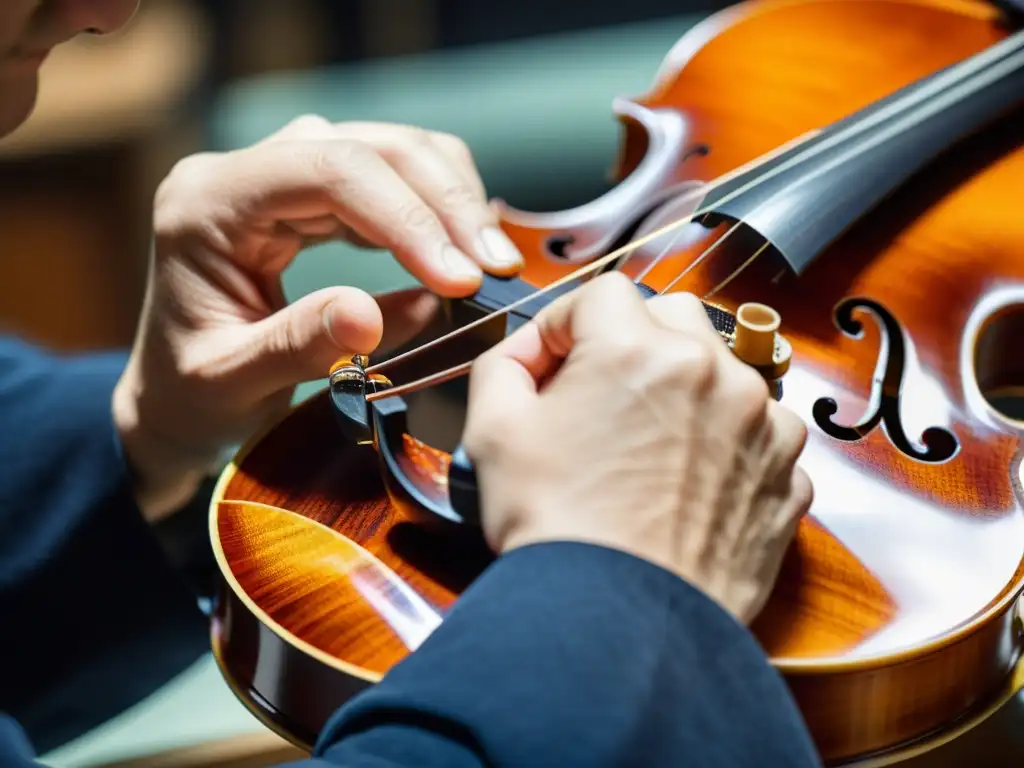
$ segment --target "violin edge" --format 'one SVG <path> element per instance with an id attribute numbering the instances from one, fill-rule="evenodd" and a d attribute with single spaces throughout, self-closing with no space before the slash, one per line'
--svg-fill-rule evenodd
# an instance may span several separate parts
<path id="1" fill-rule="evenodd" d="M 828 766 L 867 761 L 869 766 L 889 765 L 948 741 L 951 729 L 963 733 L 987 719 L 1024 681 L 1021 647 L 1024 627 L 1019 615 L 1011 615 L 1016 602 L 1001 614 L 928 654 L 908 654 L 900 663 L 850 670 L 841 675 L 824 668 L 816 674 L 791 674 L 771 660 L 786 681 Z M 307 749 L 336 708 L 380 680 L 383 675 L 332 656 L 294 635 L 267 615 L 234 576 L 217 537 L 213 544 L 221 570 L 218 599 L 211 621 L 211 644 L 218 668 L 237 699 L 267 727 L 300 748 Z M 211 506 L 211 535 L 216 531 L 218 518 L 231 499 L 220 499 Z M 879 725 L 879 721 L 900 723 L 907 712 L 913 712 L 916 727 Z M 275 659 L 273 677 L 266 676 L 266 660 Z"/>
<path id="2" fill-rule="evenodd" d="M 900 710 L 898 702 L 891 704 L 885 714 L 896 720 L 909 715 L 920 724 L 923 701 L 914 700 L 912 691 L 925 700 L 934 679 L 941 679 L 952 688 L 961 704 L 966 697 L 975 699 L 978 707 L 998 689 L 1009 673 L 1020 645 L 1020 635 L 1010 611 L 1020 602 L 1020 581 L 1002 592 L 1003 597 L 954 637 L 943 635 L 930 661 L 940 658 L 943 663 L 927 665 L 919 658 L 922 646 L 914 646 L 905 656 L 899 677 L 891 675 L 888 666 L 893 654 L 882 654 L 877 657 L 877 671 L 865 668 L 842 670 L 848 684 L 855 679 L 859 690 L 840 695 L 830 679 L 820 680 L 810 667 L 820 665 L 818 658 L 798 671 L 779 669 L 791 683 L 823 686 L 831 691 L 820 695 L 829 702 L 819 708 L 823 721 L 816 724 L 816 734 L 826 739 L 824 753 L 833 757 L 844 753 L 861 755 L 865 752 L 851 752 L 851 740 L 861 739 L 860 747 L 867 747 L 866 730 L 876 744 L 880 741 L 888 754 L 894 754 L 887 738 L 893 734 L 863 710 L 878 709 L 877 700 L 886 698 L 877 691 L 903 686 L 896 697 L 906 709 Z M 930 0 L 886 0 L 895 5 L 955 7 L 977 18 L 997 20 L 998 14 L 984 5 L 956 0 L 941 2 Z M 950 705 L 946 717 L 932 718 L 932 731 L 965 716 L 963 709 Z M 766 6 L 808 4 L 808 0 L 766 0 Z M 856 733 L 840 715 L 858 715 L 861 733 Z M 754 6 L 754 1 L 720 12 L 738 15 L 738 9 Z M 911 742 L 920 742 L 927 731 L 921 729 Z M 989 624 L 978 625 L 987 615 Z M 979 669 L 981 673 L 975 676 L 971 671 Z M 806 704 L 806 695 L 800 698 Z"/>

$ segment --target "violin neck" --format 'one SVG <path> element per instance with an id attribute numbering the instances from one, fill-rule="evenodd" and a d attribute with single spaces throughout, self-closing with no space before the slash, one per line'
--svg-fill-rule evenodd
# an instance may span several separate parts
<path id="1" fill-rule="evenodd" d="M 1019 106 L 1024 96 L 1024 32 L 1018 32 L 976 55 L 914 83 L 831 126 L 805 142 L 710 191 L 700 210 L 742 221 L 776 246 L 796 274 L 802 272 L 824 249 L 924 167 L 962 140 L 985 128 Z"/>

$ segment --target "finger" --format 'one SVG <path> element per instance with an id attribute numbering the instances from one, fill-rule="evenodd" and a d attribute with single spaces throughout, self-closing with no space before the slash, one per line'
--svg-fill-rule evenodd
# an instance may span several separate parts
<path id="1" fill-rule="evenodd" d="M 773 449 L 778 457 L 778 471 L 789 471 L 796 464 L 806 445 L 808 432 L 804 421 L 792 411 L 770 397 L 767 402 L 767 414 L 771 429 Z"/>
<path id="2" fill-rule="evenodd" d="M 472 154 L 465 142 L 451 134 L 429 131 L 409 125 L 367 121 L 349 121 L 334 123 L 319 115 L 307 114 L 298 117 L 259 143 L 268 143 L 277 141 L 322 140 L 345 138 L 362 141 L 380 151 L 389 146 L 393 147 L 401 141 L 408 143 L 409 137 L 418 134 L 426 134 L 433 146 L 445 156 L 450 164 L 457 170 L 467 184 L 473 188 L 480 199 L 487 200 L 485 187 L 476 167 Z"/>
<path id="3" fill-rule="evenodd" d="M 287 228 L 289 232 L 298 235 L 305 247 L 335 240 L 343 240 L 360 248 L 374 249 L 378 246 L 362 237 L 349 226 L 345 224 L 332 214 L 326 214 L 305 219 L 291 220 L 282 222 L 281 226 Z"/>
<path id="4" fill-rule="evenodd" d="M 630 279 L 620 272 L 611 272 L 593 279 L 569 293 L 561 296 L 539 312 L 534 319 L 545 345 L 561 358 L 567 356 L 572 348 L 582 343 L 591 342 L 610 345 L 633 346 L 642 342 L 654 327 L 643 297 Z"/>
<path id="5" fill-rule="evenodd" d="M 302 220 L 333 214 L 365 239 L 390 249 L 398 261 L 433 292 L 447 296 L 469 295 L 479 288 L 481 269 L 452 243 L 447 231 L 435 213 L 375 151 L 359 142 L 339 141 L 315 142 L 275 141 L 226 155 L 222 172 L 225 195 L 234 202 L 276 220 Z"/>
<path id="6" fill-rule="evenodd" d="M 430 132 L 401 126 L 380 126 L 370 141 L 380 154 L 438 215 L 457 245 L 490 272 L 508 276 L 516 273 L 523 265 L 523 258 L 514 244 L 497 225 L 497 220 L 477 179 L 468 179 L 464 162 L 454 163 L 441 149 Z"/>
<path id="7" fill-rule="evenodd" d="M 545 345 L 538 326 L 534 323 L 528 323 L 476 359 L 470 372 L 466 420 L 463 437 L 464 446 L 477 459 L 508 431 L 504 428 L 536 400 L 541 381 L 559 366 L 562 358 Z"/>
<path id="8" fill-rule="evenodd" d="M 814 495 L 813 484 L 808 474 L 801 467 L 796 467 L 793 474 L 790 498 L 791 502 L 791 514 L 797 525 L 801 519 L 808 514 L 813 503 Z"/>
<path id="9" fill-rule="evenodd" d="M 532 390 L 536 391 L 540 383 L 557 369 L 564 358 L 563 352 L 548 345 L 537 324 L 528 323 L 478 357 L 474 364 L 474 370 L 496 366 L 500 367 L 505 365 L 505 361 L 515 364 L 527 375 L 532 383 Z"/>
<path id="10" fill-rule="evenodd" d="M 349 122 L 334 124 L 319 116 L 307 115 L 295 120 L 268 140 L 272 141 L 345 139 L 362 142 L 374 148 L 436 213 L 457 245 L 490 272 L 508 276 L 516 273 L 523 265 L 523 258 L 514 244 L 497 225 L 497 218 L 487 199 L 485 190 L 467 146 L 455 136 L 433 132 L 407 125 L 366 122 Z"/>
<path id="11" fill-rule="evenodd" d="M 538 380 L 529 367 L 530 354 L 528 350 L 525 360 L 516 354 L 517 348 L 513 344 L 500 350 L 494 348 L 475 360 L 470 374 L 465 431 L 465 438 L 470 443 L 475 443 L 481 435 L 493 435 L 497 431 L 496 423 L 510 414 L 519 413 L 537 398 Z M 522 334 L 521 339 L 529 338 L 530 333 Z"/>
<path id="12" fill-rule="evenodd" d="M 385 157 L 417 145 L 428 145 L 443 156 L 449 165 L 474 192 L 477 198 L 483 201 L 487 200 L 486 190 L 475 164 L 471 151 L 466 143 L 452 134 L 427 130 L 411 125 L 366 121 L 347 121 L 331 125 L 337 137 L 360 140 L 372 146 Z"/>
<path id="13" fill-rule="evenodd" d="M 703 303 L 696 295 L 686 292 L 676 292 L 653 297 L 647 300 L 647 307 L 655 321 L 667 329 L 720 341 L 720 336 L 709 318 Z"/>
<path id="14" fill-rule="evenodd" d="M 491 399 L 498 396 L 509 398 L 508 402 L 523 403 L 536 396 L 540 384 L 554 373 L 576 345 L 582 341 L 592 341 L 604 346 L 621 340 L 628 344 L 637 342 L 651 325 L 642 297 L 629 279 L 620 273 L 610 273 L 589 282 L 549 304 L 530 322 L 480 356 L 475 363 L 470 379 L 470 399 L 477 398 L 486 403 L 499 401 Z"/>
<path id="15" fill-rule="evenodd" d="M 808 476 L 798 468 L 793 476 L 791 486 L 793 490 L 783 502 L 782 507 L 775 512 L 779 526 L 768 538 L 757 578 L 761 585 L 757 600 L 751 603 L 745 615 L 738 617 L 748 626 L 752 624 L 767 604 L 778 580 L 786 559 L 799 532 L 800 524 L 809 510 L 812 497 L 811 486 Z"/>
<path id="16" fill-rule="evenodd" d="M 353 287 L 332 287 L 309 294 L 260 321 L 249 326 L 248 352 L 250 360 L 247 373 L 267 387 L 267 394 L 307 381 L 323 378 L 337 359 L 346 355 L 369 354 L 379 345 L 383 334 L 383 311 L 369 294 Z"/>
<path id="17" fill-rule="evenodd" d="M 468 184 L 475 189 L 480 198 L 487 201 L 488 197 L 485 186 L 468 145 L 461 139 L 451 134 L 439 132 L 430 132 L 431 139 L 438 149 L 461 174 Z M 488 202 L 488 208 L 494 216 L 494 221 L 497 221 L 496 211 Z"/>
<path id="18" fill-rule="evenodd" d="M 424 330 L 437 313 L 440 303 L 436 296 L 422 289 L 414 288 L 375 296 L 383 318 L 383 335 L 375 351 L 387 351 L 403 346 Z"/>
<path id="19" fill-rule="evenodd" d="M 331 138 L 335 130 L 334 124 L 321 115 L 313 114 L 304 114 L 293 119 L 287 124 L 262 140 L 257 144 L 265 144 L 286 141 L 313 140 L 323 140 Z"/>

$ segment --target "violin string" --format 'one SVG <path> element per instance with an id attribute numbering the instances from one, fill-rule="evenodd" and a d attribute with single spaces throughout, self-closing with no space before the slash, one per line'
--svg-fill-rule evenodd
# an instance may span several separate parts
<path id="1" fill-rule="evenodd" d="M 962 96 L 970 93 L 970 83 L 959 83 L 959 90 L 950 89 L 952 95 L 944 94 L 946 101 L 938 107 L 933 106 L 931 112 L 925 110 L 925 114 L 912 114 L 890 128 L 888 134 L 883 134 L 880 138 L 869 140 L 867 145 L 851 151 L 847 155 L 862 154 L 881 143 L 922 122 L 940 108 L 944 108 L 955 102 Z M 723 289 L 748 267 L 772 244 L 767 240 L 760 248 L 720 283 L 702 297 L 705 301 Z M 1001 67 L 988 70 L 989 78 L 983 81 L 981 86 L 987 85 L 1005 74 L 1009 74 L 1024 65 L 1024 56 L 1018 56 L 1003 63 Z M 847 159 L 842 156 L 823 167 L 817 169 L 788 185 L 785 190 L 790 190 L 815 178 L 833 169 Z M 767 200 L 754 210 L 751 215 L 771 201 Z M 1024 31 L 1014 37 L 1020 36 L 1024 42 Z M 731 230 L 723 236 L 722 240 L 733 232 Z M 997 72 L 994 76 L 990 75 L 993 71 Z"/>
<path id="2" fill-rule="evenodd" d="M 819 131 L 810 131 L 776 147 L 762 155 L 737 167 L 708 184 L 703 184 L 691 192 L 675 198 L 671 201 L 677 204 L 699 198 L 703 202 L 711 189 L 740 175 L 753 170 L 792 149 L 816 135 Z M 656 256 L 632 281 L 636 284 L 641 283 L 660 262 L 667 256 L 684 231 L 683 226 L 678 226 L 670 239 Z M 631 249 L 620 257 L 613 269 L 620 272 L 625 265 L 638 251 L 641 244 L 634 239 Z M 698 213 L 699 205 L 694 206 L 695 212 L 689 214 L 693 220 L 704 214 Z M 708 254 L 706 250 L 690 268 L 695 267 Z M 684 218 L 672 223 L 693 223 Z M 729 237 L 733 232 L 729 231 L 723 237 Z M 718 244 L 714 244 L 710 250 Z"/>
<path id="3" fill-rule="evenodd" d="M 677 276 L 659 291 L 659 295 L 663 295 L 667 293 L 687 275 L 707 258 L 742 226 L 743 221 L 737 221 L 732 227 L 716 240 L 706 249 Z"/>
<path id="4" fill-rule="evenodd" d="M 772 244 L 767 239 L 764 244 L 759 248 L 725 279 L 708 292 L 702 296 L 702 300 L 707 300 L 724 288 L 751 264 Z"/>
<path id="5" fill-rule="evenodd" d="M 632 255 L 637 248 L 674 230 L 711 210 L 699 210 L 682 217 L 595 260 L 571 272 L 541 288 L 476 320 L 464 325 L 419 346 L 364 369 L 367 375 L 380 372 L 404 360 L 427 351 L 432 348 L 488 322 L 496 317 L 503 315 L 555 289 L 596 271 L 624 255 Z M 799 146 L 817 135 L 820 131 L 810 131 L 719 177 L 693 192 L 678 199 L 684 201 L 691 198 L 706 197 L 708 192 L 727 182 L 768 162 L 793 147 Z M 746 188 L 742 187 L 726 196 L 717 204 L 722 204 L 741 194 Z M 754 187 L 756 183 L 752 182 L 745 186 Z"/>
<path id="6" fill-rule="evenodd" d="M 416 381 L 380 392 L 368 397 L 368 402 L 383 397 L 391 397 L 410 392 L 466 374 L 472 369 L 473 360 Z M 922 121 L 931 114 L 927 110 L 924 116 L 912 114 L 880 137 L 866 146 L 856 147 L 830 164 L 807 177 L 792 183 L 787 189 L 791 188 L 833 168 L 838 164 L 866 151 L 881 141 L 886 140 Z M 767 240 L 762 246 L 732 273 L 703 297 L 705 300 L 723 289 L 762 254 L 772 243 Z M 714 249 L 735 231 L 741 222 L 737 222 L 733 227 L 714 243 L 707 251 Z M 960 96 L 964 89 L 962 88 L 951 97 L 947 94 L 943 107 Z M 1009 66 L 1003 67 L 998 76 L 1016 66 L 1012 60 Z M 693 214 L 683 220 L 693 219 Z M 652 239 L 649 235 L 643 242 Z M 663 231 L 659 230 L 654 236 Z"/>
<path id="7" fill-rule="evenodd" d="M 399 396 L 433 386 L 442 384 L 468 374 L 472 367 L 474 361 L 470 360 L 433 374 L 428 375 L 414 381 L 367 394 L 365 398 L 367 402 L 373 402 L 380 399 Z"/>
<path id="8" fill-rule="evenodd" d="M 910 108 L 905 102 L 897 100 L 879 109 L 874 113 L 801 152 L 722 197 L 712 207 L 689 214 L 573 271 L 528 295 L 431 341 L 366 369 L 367 374 L 377 373 L 403 360 L 426 351 L 483 324 L 578 278 L 589 274 L 631 251 L 721 206 L 778 174 L 860 133 L 893 114 Z M 868 144 L 854 147 L 819 169 L 789 185 L 787 189 L 817 177 L 880 143 L 923 121 L 939 108 L 945 108 L 951 100 L 947 93 L 944 98 L 923 106 L 923 116 L 915 111 L 874 140 L 868 139 Z M 961 65 L 974 64 L 966 75 L 958 66 L 944 74 L 957 82 L 948 87 L 958 99 L 972 84 L 973 69 L 981 68 L 990 59 L 1003 55 L 1002 47 L 1012 47 L 1011 53 L 1024 46 L 1024 34 L 1018 34 L 984 51 Z M 937 89 L 940 93 L 948 88 L 941 75 L 917 88 L 909 99 L 917 103 Z M 709 183 L 696 192 L 704 195 L 748 169 L 742 166 Z M 993 80 L 992 71 L 999 77 L 1019 66 L 1016 59 L 1010 59 L 1009 65 L 982 72 L 984 86 Z M 780 153 L 780 147 L 747 164 L 756 168 L 768 162 Z M 799 146 L 821 132 L 813 130 L 789 143 Z M 726 281 L 731 280 L 767 248 L 768 242 Z M 736 230 L 735 226 L 714 244 L 712 249 Z M 391 397 L 398 393 L 390 388 Z M 1014 46 L 1003 46 L 1011 40 Z"/>
<path id="9" fill-rule="evenodd" d="M 408 383 L 372 393 L 367 394 L 366 398 L 367 402 L 373 402 L 379 399 L 398 396 L 417 391 L 421 389 L 442 384 L 469 373 L 474 361 L 470 360 Z M 700 255 L 682 274 L 660 291 L 658 295 L 663 295 L 684 275 L 706 257 L 739 228 L 743 222 L 737 222 Z M 722 288 L 770 245 L 770 241 L 766 241 L 740 268 L 704 298 L 705 299 Z"/>
<path id="10" fill-rule="evenodd" d="M 992 59 L 997 59 L 1003 55 L 1010 55 L 1024 45 L 1024 30 L 1011 36 L 1005 40 L 951 68 L 946 74 L 950 77 L 951 83 L 943 83 L 941 88 L 936 86 L 933 90 L 941 90 L 945 87 L 950 87 L 974 75 L 976 71 L 990 64 Z M 668 253 L 683 232 L 681 228 L 673 236 L 656 258 L 643 269 L 634 282 L 639 283 L 647 276 Z M 662 289 L 661 293 L 666 292 L 695 267 L 708 255 L 707 251 L 668 286 Z M 784 151 L 811 137 L 807 134 L 780 147 L 776 152 Z M 914 101 L 901 100 L 889 105 L 908 109 L 916 105 Z M 932 94 L 926 89 L 920 89 L 916 95 L 916 101 L 921 101 Z M 620 269 L 636 251 L 635 250 L 623 257 L 615 268 Z M 722 239 L 729 237 L 735 232 L 735 227 L 724 235 Z M 720 241 L 713 244 L 709 250 L 716 248 Z M 1009 50 L 1003 51 L 1003 46 Z M 771 159 L 765 156 L 765 160 Z"/>

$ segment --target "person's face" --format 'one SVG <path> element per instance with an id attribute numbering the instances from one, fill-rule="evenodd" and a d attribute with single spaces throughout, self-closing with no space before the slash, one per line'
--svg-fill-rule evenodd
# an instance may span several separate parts
<path id="1" fill-rule="evenodd" d="M 129 20 L 137 8 L 138 0 L 0 0 L 0 137 L 11 132 L 28 118 L 36 102 L 39 69 L 50 49 L 82 32 L 109 33 L 118 29 Z"/>

